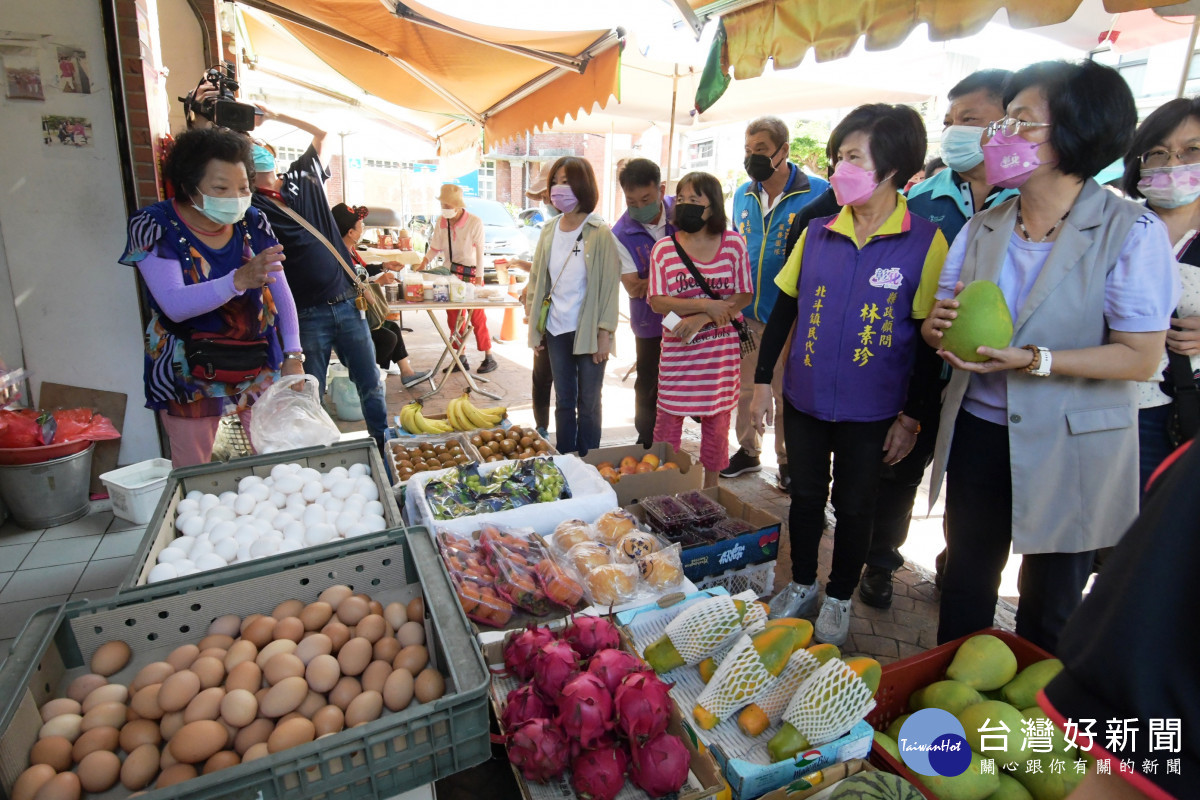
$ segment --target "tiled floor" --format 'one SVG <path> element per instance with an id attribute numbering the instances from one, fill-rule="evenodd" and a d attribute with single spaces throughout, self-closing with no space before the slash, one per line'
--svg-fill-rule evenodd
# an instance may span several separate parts
<path id="1" fill-rule="evenodd" d="M 0 661 L 6 656 L 13 640 L 31 614 L 44 607 L 70 600 L 103 598 L 112 595 L 130 568 L 131 560 L 144 535 L 145 528 L 115 517 L 109 510 L 98 510 L 70 524 L 42 530 L 25 530 L 9 520 L 0 526 Z"/>

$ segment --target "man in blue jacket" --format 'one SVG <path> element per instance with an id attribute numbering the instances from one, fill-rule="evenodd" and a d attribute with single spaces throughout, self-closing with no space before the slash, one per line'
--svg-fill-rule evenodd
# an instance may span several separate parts
<path id="1" fill-rule="evenodd" d="M 787 234 L 797 214 L 828 188 L 827 180 L 807 175 L 789 160 L 789 136 L 786 124 L 777 117 L 767 116 L 752 121 L 746 129 L 744 166 L 750 179 L 735 192 L 733 200 L 733 222 L 746 241 L 754 287 L 752 302 L 742 311 L 756 338 L 760 338 L 779 293 L 774 279 L 787 260 Z M 742 358 L 741 387 L 735 426 L 739 447 L 721 476 L 728 478 L 761 470 L 760 455 L 762 440 L 752 423 L 749 406 L 753 395 L 756 358 Z M 790 482 L 785 467 L 787 458 L 782 434 L 776 436 L 775 444 L 779 467 L 779 487 L 787 492 Z M 775 369 L 772 390 L 777 413 L 782 415 L 782 369 Z"/>

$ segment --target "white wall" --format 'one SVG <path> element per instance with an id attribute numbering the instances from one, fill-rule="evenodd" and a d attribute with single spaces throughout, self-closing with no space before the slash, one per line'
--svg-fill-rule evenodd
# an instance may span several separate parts
<path id="1" fill-rule="evenodd" d="M 182 105 L 176 98 L 183 96 L 193 89 L 209 65 L 204 62 L 203 39 L 203 30 L 197 17 L 187 0 L 157 0 L 157 9 L 161 52 L 169 70 L 165 89 L 169 104 L 170 131 L 180 132 L 186 127 Z"/>
<path id="2" fill-rule="evenodd" d="M 3 252 L 0 256 L 0 316 L 7 316 L 14 297 L 21 342 L 16 342 L 10 325 L 0 322 L 0 353 L 16 361 L 12 348 L 23 346 L 25 367 L 34 371 L 35 394 L 43 381 L 125 393 L 129 397 L 120 456 L 121 464 L 158 456 L 160 449 L 153 417 L 144 407 L 142 340 L 134 271 L 115 262 L 125 245 L 125 210 L 100 6 L 95 0 L 38 0 L 38 2 L 0 2 L 0 30 L 41 34 L 46 38 L 40 50 L 45 102 L 0 98 L 0 224 Z M 41 138 L 40 117 L 50 113 L 81 115 L 91 119 L 94 139 L 90 148 L 45 147 Z M 57 74 L 54 43 L 74 45 L 87 50 L 92 82 L 92 94 L 63 94 L 53 85 Z M 12 289 L 5 285 L 1 269 L 6 262 Z"/>

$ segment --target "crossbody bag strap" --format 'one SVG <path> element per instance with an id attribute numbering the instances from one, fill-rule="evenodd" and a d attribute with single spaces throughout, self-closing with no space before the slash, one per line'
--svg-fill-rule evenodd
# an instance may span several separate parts
<path id="1" fill-rule="evenodd" d="M 365 291 L 365 286 L 354 269 L 350 266 L 327 238 L 309 222 L 283 202 L 274 197 L 270 199 L 286 214 L 302 226 L 328 249 L 345 271 L 360 294 Z"/>
<path id="2" fill-rule="evenodd" d="M 674 234 L 672 234 L 671 238 L 677 254 L 682 262 L 698 285 L 700 289 L 708 295 L 710 299 L 718 300 L 722 299 L 711 287 L 706 280 L 697 269 L 691 259 L 678 242 Z"/>

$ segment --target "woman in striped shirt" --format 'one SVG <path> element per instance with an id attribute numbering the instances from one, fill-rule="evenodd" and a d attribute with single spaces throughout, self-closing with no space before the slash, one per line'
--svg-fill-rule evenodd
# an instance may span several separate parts
<path id="1" fill-rule="evenodd" d="M 728 465 L 728 434 L 732 412 L 739 398 L 741 345 L 734 323 L 753 295 L 748 256 L 742 236 L 728 230 L 722 190 L 716 177 L 699 171 L 685 175 L 678 183 L 674 213 L 677 236 L 660 240 L 652 250 L 648 299 L 653 311 L 669 316 L 664 320 L 655 439 L 680 448 L 683 420 L 688 416 L 700 418 L 702 428 L 701 461 L 705 469 L 705 487 L 717 486 L 718 472 Z M 687 266 L 688 260 L 718 298 L 714 299 L 703 289 Z M 667 319 L 676 323 L 668 330 Z"/>

